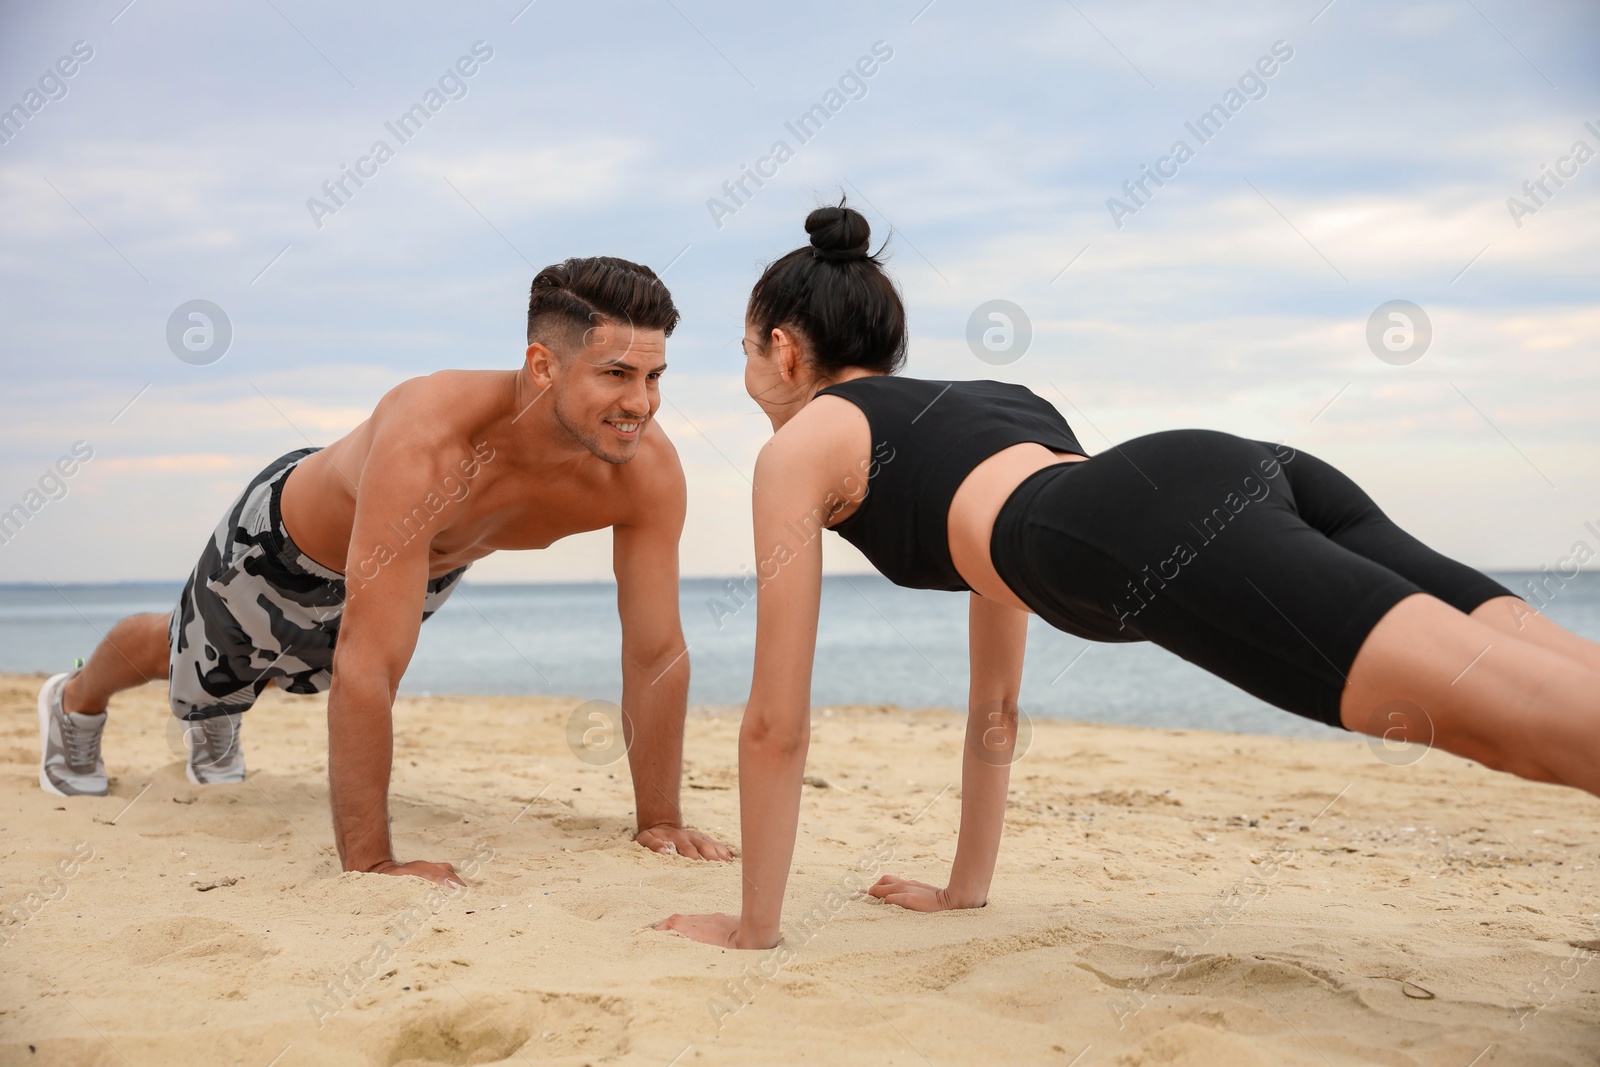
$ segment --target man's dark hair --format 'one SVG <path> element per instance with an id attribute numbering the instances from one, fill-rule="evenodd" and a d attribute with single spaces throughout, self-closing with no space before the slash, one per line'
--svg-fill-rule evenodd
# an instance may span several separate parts
<path id="1" fill-rule="evenodd" d="M 669 337 L 680 318 L 668 289 L 649 267 L 614 257 L 571 258 L 540 270 L 531 284 L 528 312 L 527 344 L 542 343 L 561 354 L 581 346 L 585 331 L 606 321 L 639 329 L 660 329 Z"/>

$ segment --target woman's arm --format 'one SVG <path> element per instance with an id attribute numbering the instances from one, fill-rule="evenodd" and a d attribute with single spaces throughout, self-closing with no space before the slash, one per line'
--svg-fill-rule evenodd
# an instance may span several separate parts
<path id="1" fill-rule="evenodd" d="M 753 508 L 756 534 L 758 591 L 757 639 L 752 689 L 741 727 L 739 743 L 743 903 L 736 947 L 765 949 L 778 943 L 783 896 L 796 839 L 803 774 L 809 742 L 809 709 L 822 571 L 821 526 L 829 518 L 804 471 L 804 457 L 776 448 L 758 460 Z"/>
<path id="2" fill-rule="evenodd" d="M 963 761 L 961 818 L 956 854 L 946 889 L 886 875 L 868 890 L 872 895 L 911 910 L 931 911 L 985 906 L 1002 834 L 1010 768 L 1017 736 L 1018 703 L 1027 632 L 1027 612 L 972 594 L 969 615 L 970 676 L 969 715 Z"/>
<path id="3" fill-rule="evenodd" d="M 870 452 L 865 422 L 852 406 L 846 411 L 825 407 L 814 417 L 811 408 L 796 418 L 764 448 L 756 466 L 753 503 L 758 589 L 757 639 L 752 688 L 739 735 L 742 891 L 742 915 L 674 915 L 659 925 L 697 940 L 737 948 L 768 948 L 777 945 L 783 897 L 796 839 L 804 767 L 809 741 L 809 709 L 822 571 L 821 531 L 839 505 L 861 497 L 865 481 L 842 475 Z M 861 433 L 852 435 L 853 419 L 860 422 Z"/>

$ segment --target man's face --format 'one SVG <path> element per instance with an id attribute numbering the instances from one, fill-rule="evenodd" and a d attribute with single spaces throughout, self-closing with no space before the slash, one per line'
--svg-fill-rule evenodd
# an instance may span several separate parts
<path id="1" fill-rule="evenodd" d="M 616 465 L 628 462 L 636 454 L 646 426 L 659 407 L 659 379 L 665 369 L 665 334 L 658 329 L 641 329 L 604 320 L 584 333 L 582 346 L 559 360 L 552 380 L 553 411 L 558 424 L 597 458 Z"/>

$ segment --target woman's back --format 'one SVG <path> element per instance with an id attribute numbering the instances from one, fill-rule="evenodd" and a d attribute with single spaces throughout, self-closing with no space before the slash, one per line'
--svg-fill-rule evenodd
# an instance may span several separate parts
<path id="1" fill-rule="evenodd" d="M 952 562 L 947 526 L 952 498 L 973 469 L 994 454 L 1017 444 L 1035 443 L 1054 451 L 1083 455 L 1084 451 L 1062 415 L 1050 404 L 1023 386 L 991 381 L 933 381 L 886 375 L 867 375 L 820 389 L 818 396 L 835 395 L 859 407 L 870 425 L 872 448 L 867 496 L 855 511 L 832 528 L 864 553 L 879 571 L 900 586 L 961 591 L 970 588 Z"/>

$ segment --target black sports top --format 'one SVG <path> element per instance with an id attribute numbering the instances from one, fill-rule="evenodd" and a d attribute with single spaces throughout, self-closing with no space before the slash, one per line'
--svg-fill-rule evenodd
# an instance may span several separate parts
<path id="1" fill-rule="evenodd" d="M 902 587 L 962 591 L 970 590 L 951 561 L 948 538 L 948 513 L 954 495 L 967 475 L 985 459 L 1012 445 L 1035 442 L 1055 451 L 1086 454 L 1063 417 L 1052 405 L 1023 386 L 991 381 L 940 382 L 890 376 L 869 376 L 825 387 L 817 395 L 836 395 L 856 405 L 867 417 L 872 439 L 872 463 L 868 473 L 868 493 L 851 516 L 831 528 L 864 553 L 883 575 Z"/>

